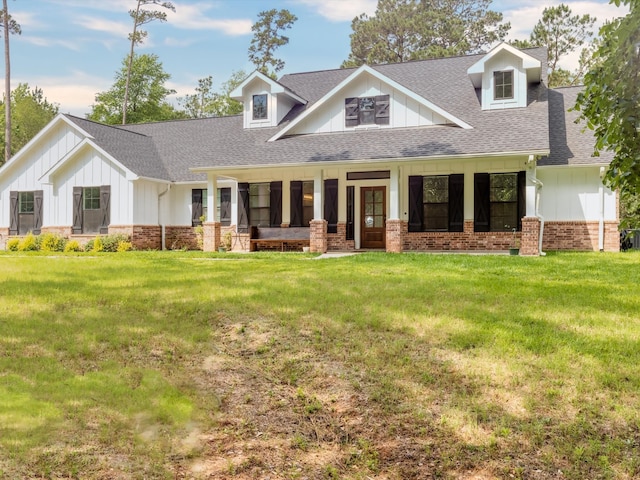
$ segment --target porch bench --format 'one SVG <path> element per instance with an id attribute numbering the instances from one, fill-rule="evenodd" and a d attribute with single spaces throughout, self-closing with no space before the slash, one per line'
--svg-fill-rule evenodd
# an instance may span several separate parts
<path id="1" fill-rule="evenodd" d="M 310 246 L 310 228 L 306 227 L 258 227 L 252 226 L 250 230 L 250 251 L 266 250 L 293 251 L 302 251 L 304 246 Z"/>

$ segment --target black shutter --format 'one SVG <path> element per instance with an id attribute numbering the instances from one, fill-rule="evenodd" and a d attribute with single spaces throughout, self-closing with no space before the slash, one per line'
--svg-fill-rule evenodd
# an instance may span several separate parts
<path id="1" fill-rule="evenodd" d="M 349 98 L 345 99 L 345 127 L 356 127 L 359 123 L 358 117 L 359 111 L 359 100 L 356 96 L 356 98 Z"/>
<path id="2" fill-rule="evenodd" d="M 408 232 L 417 232 L 422 231 L 423 227 L 424 210 L 423 205 L 423 176 L 409 176 L 409 217 Z"/>
<path id="3" fill-rule="evenodd" d="M 72 234 L 81 234 L 83 225 L 83 204 L 82 206 L 83 198 L 83 187 L 73 187 L 73 213 Z"/>
<path id="4" fill-rule="evenodd" d="M 290 226 L 297 227 L 302 226 L 303 216 L 303 186 L 302 181 L 290 181 Z"/>
<path id="5" fill-rule="evenodd" d="M 449 221 L 449 232 L 463 232 L 464 222 L 464 174 L 454 174 L 449 176 L 449 203 L 448 207 Z"/>
<path id="6" fill-rule="evenodd" d="M 517 230 L 520 231 L 522 230 L 522 218 L 526 216 L 526 172 L 521 170 L 518 174 L 518 196 L 517 200 L 518 204 L 518 215 Z"/>
<path id="7" fill-rule="evenodd" d="M 280 227 L 282 223 L 282 181 L 275 181 L 270 183 L 270 227 Z"/>
<path id="8" fill-rule="evenodd" d="M 390 95 L 381 95 L 375 97 L 375 123 L 379 125 L 388 125 L 390 121 L 390 107 L 389 109 L 390 101 L 389 102 Z"/>
<path id="9" fill-rule="evenodd" d="M 201 218 L 203 214 L 202 197 L 203 193 L 203 189 L 192 189 L 192 226 L 197 226 L 202 224 Z"/>
<path id="10" fill-rule="evenodd" d="M 227 226 L 231 225 L 231 188 L 228 187 L 220 189 L 220 221 L 222 225 Z"/>
<path id="11" fill-rule="evenodd" d="M 346 236 L 346 240 L 354 240 L 355 236 L 355 186 L 347 186 L 347 213 Z"/>
<path id="12" fill-rule="evenodd" d="M 43 190 L 35 190 L 34 193 L 34 226 L 32 231 L 34 235 L 38 235 L 41 233 L 41 229 L 43 222 Z"/>
<path id="13" fill-rule="evenodd" d="M 110 185 L 104 185 L 100 187 L 100 209 L 101 219 L 100 230 L 100 234 L 108 234 L 108 229 L 110 222 Z"/>
<path id="14" fill-rule="evenodd" d="M 249 225 L 249 183 L 238 183 L 238 233 L 248 233 Z"/>
<path id="15" fill-rule="evenodd" d="M 490 175 L 487 173 L 476 173 L 474 176 L 474 231 L 479 232 L 486 232 L 490 231 Z"/>
<path id="16" fill-rule="evenodd" d="M 10 220 L 9 235 L 18 235 L 19 229 L 19 201 L 18 203 L 19 193 L 16 191 L 10 191 Z"/>
<path id="17" fill-rule="evenodd" d="M 329 179 L 324 182 L 325 195 L 324 216 L 326 221 L 328 222 L 327 233 L 337 233 L 338 213 L 338 179 Z"/>

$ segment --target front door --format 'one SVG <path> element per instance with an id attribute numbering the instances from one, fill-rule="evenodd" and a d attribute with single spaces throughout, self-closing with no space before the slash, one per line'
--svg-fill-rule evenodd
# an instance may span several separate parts
<path id="1" fill-rule="evenodd" d="M 382 187 L 361 187 L 361 248 L 384 249 L 386 244 L 386 228 L 385 224 L 386 220 L 386 189 L 383 185 Z"/>

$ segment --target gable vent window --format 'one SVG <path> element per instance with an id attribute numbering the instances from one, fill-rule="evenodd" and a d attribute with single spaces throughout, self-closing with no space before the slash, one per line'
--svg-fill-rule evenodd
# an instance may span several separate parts
<path id="1" fill-rule="evenodd" d="M 261 94 L 259 95 L 253 95 L 253 120 L 265 120 L 268 118 L 267 99 L 267 94 Z"/>
<path id="2" fill-rule="evenodd" d="M 499 71 L 494 73 L 494 100 L 512 99 L 514 98 L 513 83 L 513 71 Z"/>
<path id="3" fill-rule="evenodd" d="M 389 111 L 390 100 L 390 95 L 378 95 L 380 96 L 358 97 L 349 98 L 345 99 L 345 127 L 355 127 L 361 125 L 388 125 L 390 116 Z"/>

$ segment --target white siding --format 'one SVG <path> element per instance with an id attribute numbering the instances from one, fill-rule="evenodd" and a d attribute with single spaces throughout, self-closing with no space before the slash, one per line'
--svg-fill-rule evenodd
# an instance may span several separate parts
<path id="1" fill-rule="evenodd" d="M 52 202 L 45 192 L 44 202 L 45 216 L 43 220 L 43 226 L 72 226 L 73 206 L 72 208 L 73 186 L 85 187 L 107 185 L 111 185 L 111 214 L 111 225 L 131 225 L 133 221 L 132 209 L 133 195 L 133 184 L 125 178 L 127 173 L 92 148 L 87 147 L 52 176 L 53 183 Z"/>
<path id="2" fill-rule="evenodd" d="M 540 212 L 546 221 L 597 221 L 600 217 L 600 188 L 602 184 L 600 177 L 599 167 L 582 167 L 546 168 L 542 167 L 537 169 L 537 177 L 544 185 L 541 194 Z M 617 201 L 615 193 L 608 188 L 604 187 L 604 221 L 616 220 Z"/>
<path id="3" fill-rule="evenodd" d="M 369 74 L 364 74 L 355 81 L 346 86 L 320 107 L 294 128 L 290 134 L 329 133 L 355 130 L 353 127 L 345 127 L 345 98 L 385 95 L 390 95 L 390 124 L 384 126 L 370 125 L 354 128 L 398 128 L 422 126 L 439 125 L 449 123 L 442 116 L 437 114 L 427 107 Z"/>

